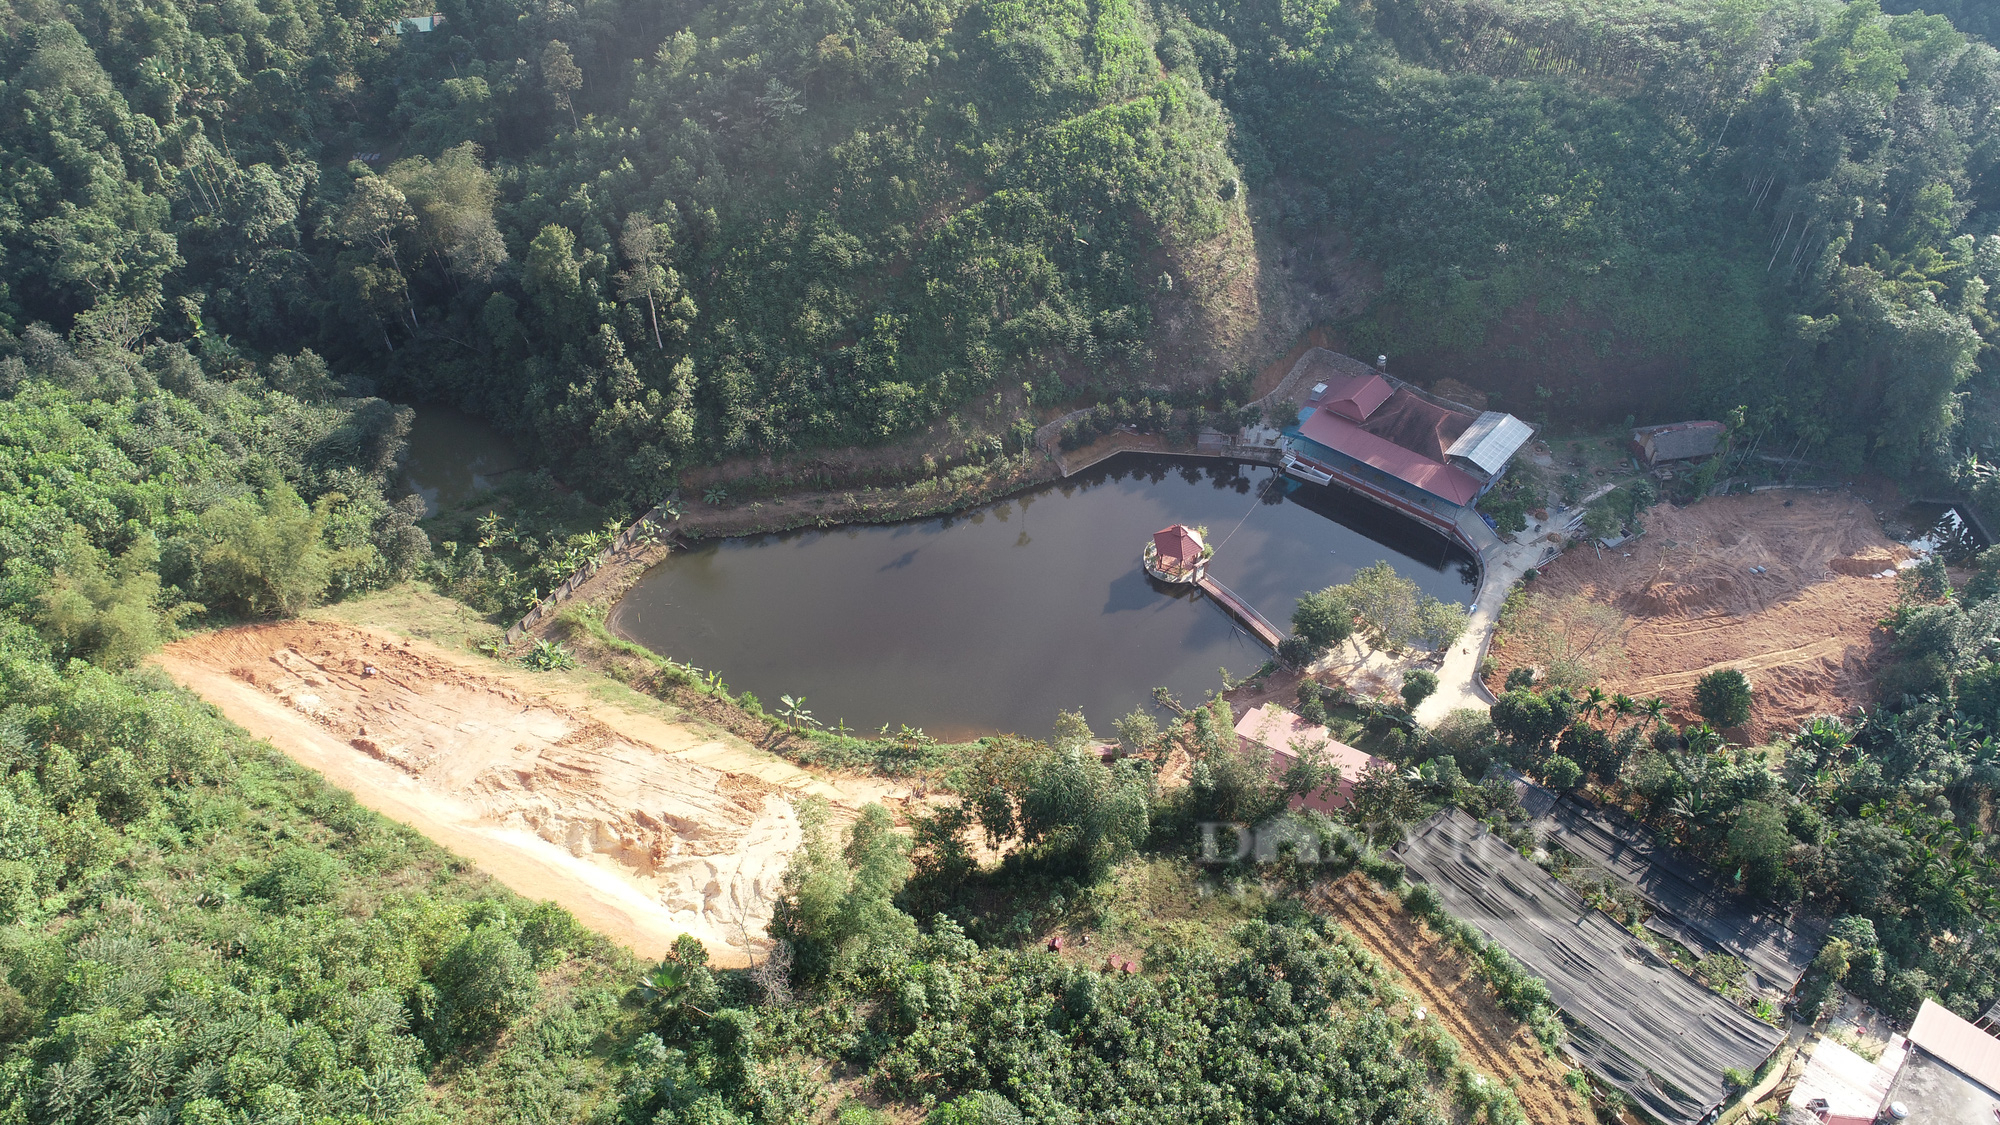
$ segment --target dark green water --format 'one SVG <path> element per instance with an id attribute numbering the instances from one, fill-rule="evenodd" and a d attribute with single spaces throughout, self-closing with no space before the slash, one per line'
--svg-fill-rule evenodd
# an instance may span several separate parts
<path id="1" fill-rule="evenodd" d="M 646 575 L 615 609 L 612 627 L 657 652 L 721 673 L 726 683 L 774 705 L 782 692 L 803 696 L 819 720 L 871 731 L 885 723 L 906 723 L 947 739 L 1005 731 L 1044 735 L 1060 709 L 1080 708 L 1100 733 L 1163 685 L 1190 702 L 1220 685 L 1220 666 L 1242 676 L 1270 655 L 1220 608 L 1200 593 L 1151 581 L 1140 568 L 1140 550 L 1153 531 L 1175 522 L 1207 526 L 1219 548 L 1210 573 L 1283 627 L 1299 594 L 1348 579 L 1360 568 L 1384 559 L 1440 599 L 1468 602 L 1474 592 L 1472 559 L 1438 536 L 1345 493 L 1290 482 L 1271 467 L 1126 454 L 1079 476 L 956 516 L 890 526 L 856 526 L 704 543 L 674 555 Z"/>
<path id="2" fill-rule="evenodd" d="M 402 473 L 403 485 L 424 497 L 427 516 L 465 503 L 492 488 L 500 475 L 521 467 L 523 463 L 507 440 L 493 426 L 468 414 L 443 406 L 418 406 L 415 414 Z"/>

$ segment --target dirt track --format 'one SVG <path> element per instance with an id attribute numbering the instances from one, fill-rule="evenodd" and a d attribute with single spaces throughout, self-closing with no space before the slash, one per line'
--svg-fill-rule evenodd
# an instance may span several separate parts
<path id="1" fill-rule="evenodd" d="M 1527 1027 L 1500 1009 L 1487 984 L 1474 973 L 1464 957 L 1428 932 L 1398 904 L 1389 900 L 1361 875 L 1351 875 L 1317 893 L 1313 905 L 1348 928 L 1366 946 L 1399 973 L 1407 986 L 1459 1042 L 1472 1066 L 1507 1085 L 1520 1100 L 1529 1121 L 1537 1125 L 1596 1125 L 1597 1118 L 1586 1102 L 1562 1081 L 1569 1067 L 1543 1050 Z"/>
<path id="2" fill-rule="evenodd" d="M 1625 660 L 1601 685 L 1608 691 L 1666 698 L 1674 718 L 1691 721 L 1694 681 L 1710 670 L 1740 667 L 1752 680 L 1755 701 L 1748 733 L 1757 739 L 1790 729 L 1815 713 L 1844 713 L 1870 701 L 1887 636 L 1875 627 L 1896 605 L 1896 583 L 1879 576 L 1911 553 L 1882 534 L 1875 511 L 1854 495 L 1779 491 L 1715 498 L 1681 509 L 1662 503 L 1643 515 L 1646 535 L 1613 551 L 1578 546 L 1547 566 L 1534 590 L 1549 595 L 1577 594 L 1615 606 L 1626 615 Z M 1502 638 L 1494 647 L 1493 690 L 1513 667 L 1531 662 L 1518 644 Z"/>
<path id="3" fill-rule="evenodd" d="M 557 900 L 587 924 L 648 956 L 659 956 L 681 932 L 701 938 L 720 964 L 742 965 L 761 947 L 784 869 L 802 834 L 790 797 L 812 792 L 848 808 L 889 793 L 839 790 L 775 758 L 689 728 L 547 689 L 533 678 L 423 644 L 333 622 L 303 621 L 222 631 L 181 640 L 159 654 L 162 667 L 236 721 L 377 811 L 417 828 L 526 897 Z"/>

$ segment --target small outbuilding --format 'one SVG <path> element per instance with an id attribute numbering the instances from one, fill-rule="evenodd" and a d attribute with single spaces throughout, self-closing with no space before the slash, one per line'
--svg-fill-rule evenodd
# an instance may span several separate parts
<path id="1" fill-rule="evenodd" d="M 1324 726 L 1309 723 L 1276 703 L 1266 703 L 1247 712 L 1235 726 L 1240 751 L 1259 747 L 1270 754 L 1270 770 L 1273 778 L 1282 778 L 1304 750 L 1316 753 L 1319 763 L 1339 770 L 1337 783 L 1290 799 L 1293 810 L 1307 809 L 1329 813 L 1346 804 L 1361 773 L 1370 766 L 1383 764 L 1380 759 L 1336 740 Z"/>
<path id="2" fill-rule="evenodd" d="M 1631 448 L 1635 457 L 1649 469 L 1667 462 L 1704 458 L 1719 453 L 1727 429 L 1722 423 L 1714 421 L 1689 421 L 1685 422 L 1637 428 L 1632 431 Z"/>
<path id="3" fill-rule="evenodd" d="M 1829 1039 L 1819 1042 L 1790 1097 L 1782 1119 L 1785 1125 L 1870 1125 L 1875 1122 L 1907 1122 L 1911 1125 L 1990 1125 L 2000 1117 L 2000 1038 L 1927 999 L 1907 1035 L 1893 1037 L 1878 1059 L 1871 1063 Z"/>
<path id="4" fill-rule="evenodd" d="M 1164 582 L 1191 583 L 1200 580 L 1202 567 L 1211 553 L 1198 531 L 1185 525 L 1178 524 L 1156 531 L 1143 552 L 1143 562 L 1148 573 Z"/>

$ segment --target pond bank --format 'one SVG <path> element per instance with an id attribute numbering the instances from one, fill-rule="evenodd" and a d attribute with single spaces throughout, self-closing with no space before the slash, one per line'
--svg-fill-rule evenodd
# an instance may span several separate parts
<path id="1" fill-rule="evenodd" d="M 1269 659 L 1270 651 L 1203 592 L 1149 582 L 1138 550 L 1161 525 L 1206 523 L 1218 548 L 1210 567 L 1243 601 L 1274 620 L 1286 620 L 1299 595 L 1350 579 L 1362 567 L 1386 561 L 1436 597 L 1467 601 L 1477 576 L 1475 560 L 1444 540 L 1360 499 L 1290 480 L 1276 467 L 1213 458 L 1128 454 L 1091 470 L 939 518 L 883 525 L 847 525 L 690 543 L 640 579 L 619 602 L 609 621 L 619 636 L 707 670 L 771 703 L 780 695 L 805 696 L 821 719 L 871 730 L 885 722 L 909 722 L 947 739 L 1045 730 L 1060 710 L 1081 708 L 1099 726 L 1151 701 L 1156 686 L 1193 699 L 1218 686 L 1218 664 L 1245 676 Z"/>

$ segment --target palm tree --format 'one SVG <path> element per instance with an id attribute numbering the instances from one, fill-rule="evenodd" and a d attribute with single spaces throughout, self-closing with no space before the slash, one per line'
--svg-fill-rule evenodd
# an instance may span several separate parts
<path id="1" fill-rule="evenodd" d="M 1682 735 L 1691 756 L 1704 757 L 1722 749 L 1726 743 L 1721 733 L 1704 722 L 1691 725 L 1682 731 Z"/>
<path id="2" fill-rule="evenodd" d="M 1580 714 L 1587 718 L 1593 719 L 1601 713 L 1608 701 L 1608 697 L 1601 687 L 1593 685 L 1585 690 L 1580 699 L 1578 709 Z"/>
<path id="3" fill-rule="evenodd" d="M 1656 723 L 1662 720 L 1668 705 L 1664 699 L 1658 696 L 1649 698 L 1639 703 L 1639 710 Z"/>
<path id="4" fill-rule="evenodd" d="M 1639 711 L 1639 703 L 1631 696 L 1621 692 L 1611 695 L 1609 706 L 1612 713 L 1621 719 L 1628 719 Z"/>

